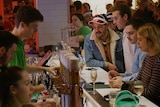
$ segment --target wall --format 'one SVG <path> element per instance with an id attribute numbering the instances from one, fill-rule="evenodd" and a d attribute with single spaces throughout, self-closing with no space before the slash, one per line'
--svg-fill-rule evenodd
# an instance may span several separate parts
<path id="1" fill-rule="evenodd" d="M 55 45 L 59 42 L 61 41 L 61 29 L 66 26 L 67 26 L 68 20 L 69 4 L 69 0 L 37 0 L 37 6 L 36 6 L 41 13 L 42 13 L 44 17 L 44 21 L 40 24 L 38 31 L 39 47 L 46 45 Z"/>

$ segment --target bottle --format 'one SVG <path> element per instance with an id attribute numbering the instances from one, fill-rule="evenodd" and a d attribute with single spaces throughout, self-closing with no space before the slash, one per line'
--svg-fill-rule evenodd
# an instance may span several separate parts
<path id="1" fill-rule="evenodd" d="M 62 40 L 61 43 L 61 45 L 63 50 L 65 50 L 66 49 L 65 44 Z"/>

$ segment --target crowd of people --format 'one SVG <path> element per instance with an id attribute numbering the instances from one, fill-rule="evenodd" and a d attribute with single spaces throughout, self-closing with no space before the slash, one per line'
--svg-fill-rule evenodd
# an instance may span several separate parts
<path id="1" fill-rule="evenodd" d="M 159 23 L 160 21 L 160 7 L 151 0 L 139 0 L 138 9 L 136 10 L 131 9 L 132 4 L 132 0 L 114 0 L 114 5 L 106 5 L 107 13 L 99 14 L 92 16 L 92 12 L 91 7 L 88 3 L 82 3 L 79 1 L 75 1 L 70 7 L 70 12 L 71 24 L 68 26 L 74 28 L 74 36 L 78 36 L 80 45 L 80 49 L 84 49 L 84 56 L 86 65 L 90 67 L 101 67 L 108 72 L 109 82 L 111 87 L 116 88 L 126 89 L 132 91 L 132 85 L 135 80 L 141 80 L 144 84 L 144 91 L 142 95 L 144 96 L 159 106 L 160 106 L 160 93 L 159 89 L 160 85 L 160 27 Z M 2 30 L 0 32 L 0 100 L 0 107 L 21 107 L 26 104 L 33 106 L 38 105 L 44 107 L 48 107 L 52 106 L 47 102 L 43 103 L 31 103 L 30 99 L 34 92 L 35 93 L 44 90 L 44 85 L 42 84 L 38 86 L 33 86 L 30 81 L 27 70 L 33 69 L 44 70 L 56 76 L 55 70 L 59 69 L 59 67 L 49 67 L 37 66 L 26 64 L 26 60 L 24 46 L 24 38 L 32 38 L 32 36 L 37 30 L 39 23 L 43 22 L 43 15 L 37 9 L 32 6 L 23 6 L 18 9 L 15 16 L 15 25 L 12 31 L 10 32 Z"/>
<path id="2" fill-rule="evenodd" d="M 144 96 L 159 106 L 160 94 L 159 90 L 160 82 L 159 78 L 160 74 L 160 70 L 159 66 L 160 62 L 159 59 L 160 49 L 157 47 L 160 47 L 159 41 L 160 39 L 160 25 L 159 21 L 160 17 L 160 13 L 159 2 L 155 3 L 151 0 L 139 0 L 137 4 L 138 4 L 136 9 L 132 9 L 132 0 L 114 0 L 113 4 L 106 4 L 106 14 L 98 14 L 89 19 L 85 25 L 91 28 L 92 32 L 84 37 L 84 54 L 86 66 L 95 67 L 100 67 L 108 72 L 109 82 L 111 87 L 116 88 L 126 89 L 132 92 L 133 82 L 136 80 L 141 80 L 144 84 L 144 91 L 142 95 Z M 80 1 L 74 1 L 73 6 L 77 7 L 77 3 L 79 8 L 75 8 L 75 12 L 82 14 L 86 19 L 86 16 L 90 17 L 92 12 L 91 7 L 88 3 L 80 3 Z"/>

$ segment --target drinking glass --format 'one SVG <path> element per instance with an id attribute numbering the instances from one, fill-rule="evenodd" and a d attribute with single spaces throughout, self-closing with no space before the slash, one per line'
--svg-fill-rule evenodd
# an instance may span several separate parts
<path id="1" fill-rule="evenodd" d="M 90 73 L 91 79 L 93 83 L 93 94 L 95 94 L 95 82 L 97 78 L 97 70 L 96 69 L 92 69 Z"/>
<path id="2" fill-rule="evenodd" d="M 134 82 L 133 86 L 134 92 L 138 95 L 139 99 L 144 90 L 143 82 L 139 80 L 137 80 L 135 81 Z"/>
<path id="3" fill-rule="evenodd" d="M 109 99 L 110 107 L 115 107 L 115 103 L 116 97 L 118 93 L 117 91 L 111 91 L 109 94 Z"/>
<path id="4" fill-rule="evenodd" d="M 134 91 L 137 95 L 139 99 L 140 102 L 139 103 L 137 106 L 137 107 L 141 107 L 144 106 L 145 107 L 145 105 L 142 105 L 141 102 L 141 96 L 144 90 L 143 82 L 141 80 L 138 80 L 134 81 L 133 87 Z"/>
<path id="5" fill-rule="evenodd" d="M 58 55 L 59 50 L 58 46 L 54 46 L 56 47 L 52 47 L 53 57 L 55 59 L 59 59 L 59 53 Z"/>

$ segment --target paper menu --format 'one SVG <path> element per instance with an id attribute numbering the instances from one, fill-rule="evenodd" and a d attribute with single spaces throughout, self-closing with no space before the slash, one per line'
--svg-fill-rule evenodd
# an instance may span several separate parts
<path id="1" fill-rule="evenodd" d="M 97 69 L 97 77 L 96 82 L 104 82 L 105 84 L 109 84 L 108 80 L 109 82 L 108 75 L 107 71 L 106 71 L 99 67 L 84 67 L 84 70 L 83 68 L 81 75 L 80 73 L 80 77 L 84 80 L 85 80 L 86 84 L 87 83 L 93 82 L 91 81 L 90 72 L 91 70 L 87 68 L 93 68 Z"/>

